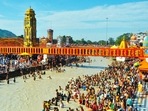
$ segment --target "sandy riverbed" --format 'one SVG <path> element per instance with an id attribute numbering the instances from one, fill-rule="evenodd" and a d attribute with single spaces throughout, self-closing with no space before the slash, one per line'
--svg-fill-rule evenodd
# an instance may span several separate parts
<path id="1" fill-rule="evenodd" d="M 106 59 L 102 57 L 91 57 L 92 61 L 92 63 L 85 63 L 84 62 L 83 67 L 77 67 L 79 68 L 73 67 L 74 68 L 66 67 L 66 72 L 58 73 L 54 72 L 56 71 L 50 72 L 52 71 L 46 71 L 46 75 L 43 75 L 41 80 L 39 79 L 38 78 L 35 82 L 32 78 L 27 79 L 25 83 L 22 78 L 23 77 L 17 77 L 16 79 L 16 83 L 13 83 L 13 79 L 10 80 L 10 85 L 6 84 L 6 81 L 1 81 L 0 86 L 0 102 L 1 100 L 0 107 L 0 111 L 42 111 L 42 104 L 44 100 L 47 100 L 55 96 L 55 89 L 59 87 L 57 86 L 62 86 L 60 87 L 64 88 L 70 78 L 85 75 L 89 75 L 98 73 L 99 71 L 104 69 L 110 63 L 109 59 Z M 59 110 L 62 111 L 66 111 L 67 108 L 70 107 L 74 108 L 79 106 L 80 105 L 75 102 L 72 101 L 71 100 L 69 104 L 65 103 L 65 108 Z M 51 79 L 46 78 L 50 75 L 53 78 Z"/>

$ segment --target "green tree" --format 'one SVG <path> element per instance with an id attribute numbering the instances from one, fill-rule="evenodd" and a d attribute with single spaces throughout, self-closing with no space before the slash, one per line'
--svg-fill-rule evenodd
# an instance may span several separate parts
<path id="1" fill-rule="evenodd" d="M 92 42 L 92 44 L 97 45 L 98 43 L 99 42 L 96 41 Z"/>
<path id="2" fill-rule="evenodd" d="M 75 43 L 77 44 L 81 44 L 81 40 L 76 40 Z"/>
<path id="3" fill-rule="evenodd" d="M 115 43 L 115 42 L 114 38 L 110 37 L 108 40 L 108 44 L 110 45 L 114 45 Z"/>
<path id="4" fill-rule="evenodd" d="M 66 43 L 66 36 L 64 36 L 66 35 L 62 36 L 62 39 L 63 43 Z"/>
<path id="5" fill-rule="evenodd" d="M 97 44 L 102 45 L 106 45 L 106 41 L 105 40 L 101 40 L 97 42 L 99 43 Z"/>
<path id="6" fill-rule="evenodd" d="M 122 35 L 121 34 L 118 38 L 117 36 L 115 43 L 116 45 L 120 45 L 120 44 L 124 37 L 126 41 L 129 41 L 130 39 L 131 33 L 126 33 Z"/>
<path id="7" fill-rule="evenodd" d="M 19 35 L 21 36 L 18 36 L 18 38 L 24 38 L 23 35 Z"/>
<path id="8" fill-rule="evenodd" d="M 91 40 L 87 40 L 87 44 L 92 44 L 93 42 Z"/>
<path id="9" fill-rule="evenodd" d="M 69 39 L 69 43 L 71 44 L 74 43 L 73 37 L 69 36 L 68 35 Z"/>
<path id="10" fill-rule="evenodd" d="M 83 37 L 81 40 L 81 44 L 86 44 L 87 43 L 84 39 Z"/>

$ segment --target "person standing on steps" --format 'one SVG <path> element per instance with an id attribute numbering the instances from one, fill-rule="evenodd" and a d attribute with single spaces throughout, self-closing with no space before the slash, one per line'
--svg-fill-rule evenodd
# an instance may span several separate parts
<path id="1" fill-rule="evenodd" d="M 15 84 L 16 80 L 15 77 L 14 77 L 13 81 Z"/>
<path id="2" fill-rule="evenodd" d="M 7 79 L 7 84 L 9 84 L 9 79 Z"/>
<path id="3" fill-rule="evenodd" d="M 34 72 L 33 77 L 34 82 L 36 80 L 36 76 Z"/>
<path id="4" fill-rule="evenodd" d="M 9 83 L 9 76 L 7 72 L 6 79 L 8 85 Z"/>

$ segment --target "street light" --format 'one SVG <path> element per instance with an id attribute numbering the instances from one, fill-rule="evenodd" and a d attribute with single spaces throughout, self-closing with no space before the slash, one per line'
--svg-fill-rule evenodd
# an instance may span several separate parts
<path id="1" fill-rule="evenodd" d="M 106 45 L 108 45 L 108 39 L 107 41 L 108 37 L 108 16 L 106 19 Z"/>

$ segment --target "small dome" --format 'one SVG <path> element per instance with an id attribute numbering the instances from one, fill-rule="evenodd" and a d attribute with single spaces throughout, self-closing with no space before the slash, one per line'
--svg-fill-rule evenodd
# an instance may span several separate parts
<path id="1" fill-rule="evenodd" d="M 137 40 L 137 37 L 133 34 L 130 39 L 131 40 Z"/>

